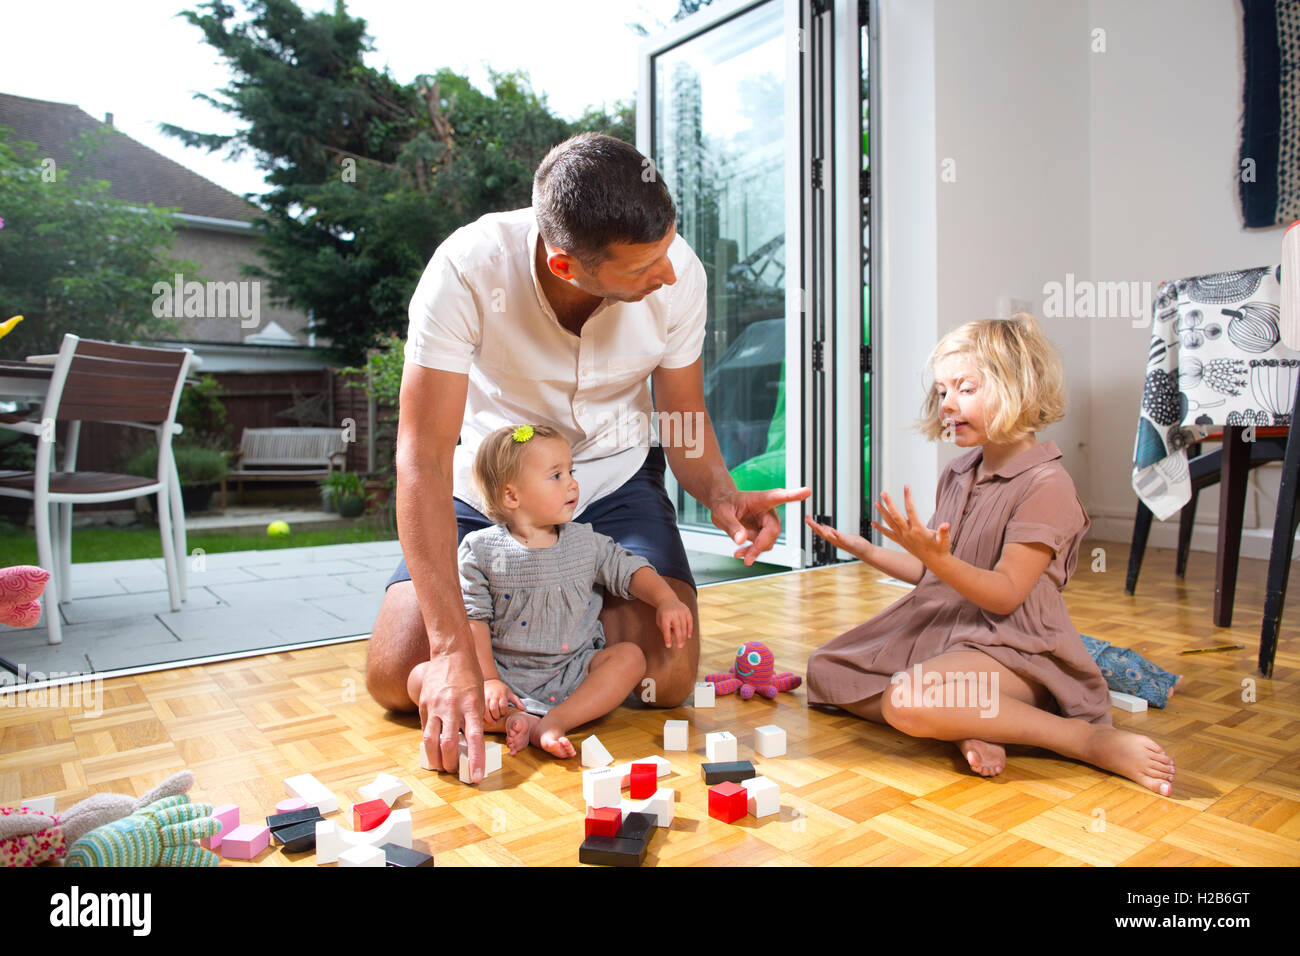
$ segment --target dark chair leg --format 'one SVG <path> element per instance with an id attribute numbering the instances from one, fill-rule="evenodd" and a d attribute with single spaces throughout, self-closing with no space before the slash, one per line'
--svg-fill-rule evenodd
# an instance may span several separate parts
<path id="1" fill-rule="evenodd" d="M 1222 627 L 1231 627 L 1244 513 L 1244 503 L 1247 488 L 1251 445 L 1243 440 L 1244 426 L 1229 426 L 1224 428 L 1219 523 L 1214 611 L 1214 625 Z"/>
<path id="2" fill-rule="evenodd" d="M 1258 665 L 1259 671 L 1264 677 L 1272 677 L 1280 627 L 1293 550 L 1295 532 L 1300 520 L 1300 509 L 1297 504 L 1300 493 L 1300 438 L 1296 433 L 1297 421 L 1295 412 L 1300 411 L 1300 384 L 1298 384 L 1296 401 L 1293 407 L 1292 427 L 1287 441 L 1280 483 L 1270 554 Z"/>
<path id="3" fill-rule="evenodd" d="M 1176 561 L 1176 577 L 1184 580 L 1194 526 L 1199 494 L 1199 489 L 1193 488 L 1190 501 L 1184 506 L 1180 513 L 1180 522 Z"/>
<path id="4" fill-rule="evenodd" d="M 1145 504 L 1139 501 L 1135 520 L 1125 586 L 1125 594 L 1134 595 L 1136 585 L 1148 540 L 1153 518 L 1153 514 Z"/>

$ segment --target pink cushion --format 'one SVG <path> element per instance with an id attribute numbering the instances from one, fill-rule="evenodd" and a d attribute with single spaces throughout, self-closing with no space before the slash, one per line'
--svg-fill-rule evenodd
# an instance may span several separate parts
<path id="1" fill-rule="evenodd" d="M 26 603 L 13 605 L 0 605 L 0 624 L 20 628 L 33 627 L 40 621 L 42 605 L 38 599 Z"/>
<path id="2" fill-rule="evenodd" d="M 50 576 L 48 572 L 38 567 L 30 566 L 15 566 L 0 569 L 0 605 L 26 604 L 40 597 Z"/>

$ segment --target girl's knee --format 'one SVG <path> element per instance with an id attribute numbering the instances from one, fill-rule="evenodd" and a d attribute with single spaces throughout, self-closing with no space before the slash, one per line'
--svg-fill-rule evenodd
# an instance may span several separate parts
<path id="1" fill-rule="evenodd" d="M 897 684 L 893 684 L 880 695 L 881 716 L 888 724 L 901 732 L 910 736 L 919 737 L 927 736 L 928 712 L 919 699 L 914 699 L 906 689 Z"/>

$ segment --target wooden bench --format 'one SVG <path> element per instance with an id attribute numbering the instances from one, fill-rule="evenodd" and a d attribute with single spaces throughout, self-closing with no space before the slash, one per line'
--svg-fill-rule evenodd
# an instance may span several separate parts
<path id="1" fill-rule="evenodd" d="M 244 429 L 235 466 L 220 482 L 221 507 L 227 506 L 227 480 L 235 480 L 240 496 L 245 481 L 290 481 L 328 478 L 336 466 L 345 471 L 346 446 L 341 429 L 329 428 L 276 428 Z"/>

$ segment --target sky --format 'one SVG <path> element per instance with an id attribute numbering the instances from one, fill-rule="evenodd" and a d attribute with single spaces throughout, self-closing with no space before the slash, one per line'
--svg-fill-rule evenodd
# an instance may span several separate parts
<path id="1" fill-rule="evenodd" d="M 122 5 L 89 0 L 45 4 L 0 0 L 0 34 L 5 40 L 0 58 L 0 92 L 77 105 L 98 120 L 112 112 L 116 129 L 236 193 L 260 193 L 266 188 L 251 156 L 237 162 L 185 146 L 157 130 L 164 121 L 195 131 L 226 134 L 236 131 L 237 119 L 193 99 L 195 91 L 213 95 L 229 83 L 230 73 L 197 29 L 176 14 L 198 4 L 184 0 L 130 0 Z M 348 13 L 366 20 L 375 51 L 367 56 L 367 66 L 389 69 L 400 83 L 445 67 L 467 76 L 480 89 L 489 90 L 488 70 L 525 70 L 554 113 L 573 121 L 589 106 L 636 98 L 640 38 L 627 24 L 640 22 L 654 34 L 666 27 L 678 6 L 677 0 L 571 0 L 561 5 L 514 0 L 348 0 Z M 333 0 L 298 0 L 306 12 L 333 9 Z"/>

